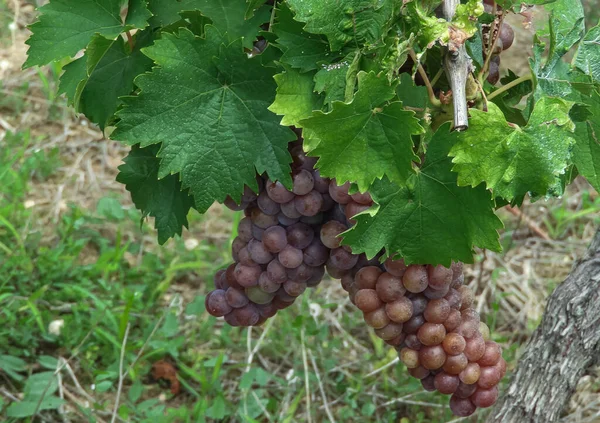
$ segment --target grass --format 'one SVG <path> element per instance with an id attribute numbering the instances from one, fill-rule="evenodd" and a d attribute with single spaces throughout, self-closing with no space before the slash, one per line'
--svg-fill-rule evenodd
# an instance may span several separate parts
<path id="1" fill-rule="evenodd" d="M 114 182 L 115 170 L 126 151 L 120 145 L 103 140 L 100 134 L 70 112 L 62 98 L 55 96 L 59 68 L 20 72 L 18 60 L 23 58 L 24 25 L 34 16 L 23 8 L 15 45 L 7 26 L 12 11 L 0 0 L 0 46 L 6 47 L 11 66 L 5 73 L 0 93 L 0 323 L 0 422 L 211 422 L 396 422 L 409 423 L 454 421 L 444 396 L 424 392 L 386 345 L 369 331 L 336 282 L 329 279 L 262 327 L 249 330 L 228 327 L 204 311 L 204 297 L 211 288 L 214 272 L 228 264 L 232 225 L 239 216 L 215 206 L 205 216 L 191 215 L 189 232 L 159 248 L 150 222 L 141 222 L 125 192 Z M 566 275 L 574 258 L 579 257 L 599 220 L 600 199 L 584 185 L 577 185 L 561 200 L 526 205 L 523 212 L 542 227 L 552 240 L 548 242 L 532 235 L 524 221 L 507 213 L 502 215 L 507 227 L 502 236 L 504 254 L 479 253 L 477 263 L 466 270 L 469 282 L 479 295 L 481 308 L 498 341 L 506 347 L 505 357 L 512 369 L 528 336 L 539 322 L 546 296 Z M 484 421 L 485 411 L 467 421 Z"/>

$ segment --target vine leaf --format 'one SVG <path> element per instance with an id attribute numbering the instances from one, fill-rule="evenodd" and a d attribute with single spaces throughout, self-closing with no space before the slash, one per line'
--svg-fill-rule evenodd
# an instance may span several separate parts
<path id="1" fill-rule="evenodd" d="M 334 1 L 328 0 L 288 0 L 287 3 L 295 14 L 295 19 L 306 23 L 304 30 L 311 33 L 325 35 L 329 41 L 332 51 L 336 51 L 342 48 L 348 42 L 353 41 L 359 44 L 372 44 L 381 40 L 388 32 L 395 10 L 396 0 L 338 0 Z"/>
<path id="2" fill-rule="evenodd" d="M 132 199 L 137 209 L 143 212 L 143 217 L 151 216 L 155 218 L 155 227 L 158 232 L 158 242 L 163 245 L 169 238 L 182 234 L 182 227 L 188 227 L 187 215 L 193 204 L 193 200 L 187 189 L 183 190 L 178 175 L 169 175 L 162 179 L 158 179 L 159 165 L 160 161 L 156 156 L 160 147 L 159 145 L 153 145 L 146 148 L 134 146 L 119 168 L 120 172 L 117 177 L 117 181 L 126 185 L 126 189 L 130 191 Z"/>
<path id="3" fill-rule="evenodd" d="M 291 12 L 288 7 L 282 5 L 279 10 L 277 23 L 273 27 L 273 31 L 278 37 L 276 43 L 277 47 L 283 52 L 281 62 L 300 69 L 303 72 L 318 69 L 318 62 L 328 62 L 335 58 L 329 49 L 329 45 L 326 39 L 319 35 L 309 33 L 303 30 L 303 24 L 294 20 Z"/>
<path id="4" fill-rule="evenodd" d="M 195 11 L 200 10 L 201 0 L 179 0 L 175 1 L 155 0 L 148 0 L 148 7 L 154 16 L 153 20 L 164 26 L 167 26 L 176 22 L 182 19 L 181 13 L 185 11 Z"/>
<path id="5" fill-rule="evenodd" d="M 354 253 L 366 253 L 368 257 L 374 256 L 384 247 L 388 255 L 400 254 L 408 264 L 417 263 L 428 263 L 450 265 L 451 261 L 457 260 L 469 263 L 473 262 L 473 246 L 500 252 L 498 229 L 502 228 L 502 223 L 494 213 L 494 206 L 490 193 L 482 186 L 474 188 L 457 186 L 457 175 L 451 171 L 452 163 L 447 153 L 455 139 L 453 134 L 449 132 L 450 124 L 445 124 L 434 135 L 428 147 L 427 157 L 420 171 L 413 175 L 403 184 L 394 184 L 386 178 L 376 181 L 369 191 L 377 204 L 374 208 L 356 216 L 357 224 L 344 235 L 343 243 L 349 245 Z"/>
<path id="6" fill-rule="evenodd" d="M 592 186 L 598 191 L 600 191 L 600 141 L 598 137 L 600 133 L 600 94 L 594 91 L 593 95 L 584 99 L 585 104 L 588 106 L 589 113 L 585 121 L 577 123 L 576 131 L 577 141 L 573 149 L 572 156 L 572 160 L 580 174 L 585 177 Z"/>
<path id="7" fill-rule="evenodd" d="M 80 50 L 85 48 L 96 33 L 108 38 L 113 39 L 125 30 L 133 28 L 144 28 L 147 24 L 142 16 L 149 15 L 145 7 L 134 2 L 129 16 L 123 21 L 121 14 L 121 6 L 124 0 L 80 0 L 76 1 L 68 0 L 53 0 L 39 9 L 40 15 L 39 20 L 30 27 L 32 34 L 26 43 L 30 46 L 24 68 L 39 65 L 44 65 L 54 60 L 59 60 L 66 57 L 73 57 Z"/>
<path id="8" fill-rule="evenodd" d="M 161 39 L 143 51 L 160 66 L 150 73 L 141 75 L 135 80 L 142 92 L 136 97 L 123 98 L 125 107 L 116 114 L 121 119 L 111 137 L 132 144 L 141 143 L 142 147 L 162 142 L 159 178 L 174 173 L 180 173 L 184 188 L 189 188 L 195 199 L 196 208 L 203 214 L 214 201 L 222 202 L 229 196 L 239 201 L 245 184 L 257 191 L 256 173 L 267 173 L 270 178 L 291 186 L 290 167 L 291 157 L 287 150 L 287 144 L 296 137 L 290 129 L 279 124 L 279 117 L 267 110 L 275 97 L 274 69 L 263 67 L 258 58 L 251 59 L 243 52 L 241 40 L 228 45 L 222 45 L 223 36 L 210 24 L 206 29 L 206 39 L 195 37 L 188 29 L 181 29 L 178 35 L 164 33 Z"/>
<path id="9" fill-rule="evenodd" d="M 323 104 L 323 98 L 314 92 L 314 73 L 301 73 L 288 67 L 284 67 L 285 72 L 275 75 L 275 80 L 278 86 L 275 101 L 269 108 L 272 112 L 282 116 L 281 125 L 288 126 L 294 125 L 301 128 L 300 120 L 310 117 L 314 110 L 320 110 Z"/>
<path id="10" fill-rule="evenodd" d="M 600 82 L 600 25 L 590 29 L 581 42 L 578 49 L 577 56 L 575 60 L 575 66 L 585 73 L 593 77 L 595 81 Z"/>
<path id="11" fill-rule="evenodd" d="M 569 111 L 572 104 L 561 99 L 544 97 L 537 102 L 527 125 L 522 128 L 515 125 L 510 126 L 497 105 L 488 103 L 488 113 L 472 109 L 469 130 L 456 135 L 457 141 L 450 152 L 454 164 L 453 171 L 457 172 L 459 185 L 469 185 L 474 187 L 483 182 L 491 189 L 496 197 L 501 197 L 511 202 L 519 202 L 530 191 L 538 195 L 545 195 L 556 182 L 567 167 L 570 150 L 574 143 L 573 132 L 574 126 L 569 117 Z"/>
<path id="12" fill-rule="evenodd" d="M 382 178 L 385 174 L 393 182 L 404 182 L 412 172 L 412 161 L 418 159 L 413 152 L 412 135 L 421 134 L 423 130 L 413 112 L 404 110 L 401 102 L 396 101 L 389 104 L 387 102 L 395 97 L 395 85 L 390 85 L 384 75 L 377 76 L 374 72 L 359 72 L 358 77 L 358 90 L 351 103 L 335 102 L 330 113 L 315 111 L 311 117 L 299 123 L 310 132 L 304 138 L 311 138 L 308 143 L 310 156 L 319 156 L 317 167 L 324 176 L 337 179 L 340 184 L 346 181 L 355 182 L 361 192 L 366 191 L 375 179 Z"/>
<path id="13" fill-rule="evenodd" d="M 152 69 L 153 61 L 143 54 L 140 49 L 151 44 L 153 40 L 151 30 L 145 30 L 135 35 L 135 48 L 131 51 L 121 36 L 114 40 L 109 40 L 99 35 L 94 37 L 88 47 L 84 56 L 76 60 L 84 62 L 85 66 L 82 73 L 82 65 L 74 62 L 65 67 L 65 72 L 61 78 L 61 91 L 66 93 L 72 105 L 103 130 L 116 111 L 121 102 L 118 97 L 128 95 L 133 91 L 135 77 Z M 79 79 L 74 92 L 72 89 L 73 81 Z"/>

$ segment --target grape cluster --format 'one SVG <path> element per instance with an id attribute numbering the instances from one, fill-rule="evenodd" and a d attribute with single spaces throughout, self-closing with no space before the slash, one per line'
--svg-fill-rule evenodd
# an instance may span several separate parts
<path id="1" fill-rule="evenodd" d="M 370 206 L 373 202 L 368 194 L 348 194 L 349 184 L 338 186 L 334 180 L 322 178 L 314 167 L 316 159 L 307 157 L 302 150 L 301 141 L 291 144 L 290 151 L 294 160 L 292 168 L 293 187 L 290 192 L 281 182 L 273 182 L 264 177 L 257 177 L 259 188 L 258 195 L 247 187 L 239 204 L 229 198 L 224 203 L 231 209 L 244 211 L 245 216 L 239 223 L 236 237 L 232 244 L 232 255 L 234 262 L 227 269 L 219 271 L 215 276 L 215 290 L 207 295 L 205 304 L 208 311 L 212 316 L 223 317 L 231 326 L 251 326 L 260 325 L 279 310 L 289 307 L 307 288 L 317 286 L 322 279 L 326 266 L 329 274 L 342 276 L 363 263 L 358 261 L 364 256 L 354 255 L 348 247 L 340 245 L 339 234 L 348 229 L 349 218 Z"/>
<path id="2" fill-rule="evenodd" d="M 426 390 L 452 394 L 450 405 L 452 412 L 459 416 L 470 416 L 477 407 L 488 407 L 494 404 L 498 396 L 498 384 L 506 372 L 506 363 L 502 357 L 499 345 L 489 339 L 489 329 L 480 319 L 478 313 L 472 308 L 474 299 L 472 291 L 463 285 L 464 277 L 461 264 L 455 264 L 449 269 L 442 266 L 405 265 L 403 261 L 387 259 L 383 266 L 368 266 L 359 270 L 349 284 L 344 284 L 352 302 L 362 311 L 366 323 L 374 329 L 377 336 L 396 348 L 402 361 L 408 368 L 411 375 L 419 379 Z"/>
<path id="3" fill-rule="evenodd" d="M 500 54 L 505 50 L 511 47 L 514 41 L 514 32 L 512 28 L 509 24 L 502 22 L 500 26 L 493 24 L 484 26 L 484 46 L 488 47 L 484 49 L 484 56 L 489 50 L 490 44 L 495 40 L 494 47 L 490 53 L 489 66 L 487 81 L 494 86 L 500 80 Z M 495 0 L 484 0 L 484 9 L 486 13 L 494 13 L 502 15 L 502 10 L 500 6 L 495 4 Z"/>

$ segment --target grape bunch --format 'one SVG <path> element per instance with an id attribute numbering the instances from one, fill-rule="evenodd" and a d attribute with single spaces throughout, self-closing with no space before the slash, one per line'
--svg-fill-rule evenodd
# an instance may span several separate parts
<path id="1" fill-rule="evenodd" d="M 463 285 L 464 277 L 461 264 L 453 264 L 450 269 L 441 266 L 405 265 L 403 261 L 388 259 L 383 266 L 366 266 L 358 271 L 351 282 L 344 284 L 352 302 L 363 312 L 365 322 L 375 330 L 376 335 L 396 349 L 402 362 L 406 365 L 411 375 L 419 379 L 426 390 L 451 394 L 450 409 L 458 416 L 470 416 L 478 407 L 485 408 L 494 404 L 498 396 L 498 385 L 506 371 L 506 363 L 502 357 L 499 345 L 489 339 L 489 329 L 480 319 L 478 313 L 472 308 L 474 299 L 472 291 Z"/>
<path id="2" fill-rule="evenodd" d="M 257 177 L 259 189 L 257 194 L 247 187 L 239 204 L 229 198 L 224 203 L 231 209 L 244 211 L 245 216 L 239 223 L 236 237 L 232 244 L 233 263 L 215 275 L 215 290 L 208 294 L 205 302 L 206 308 L 211 315 L 224 318 L 231 326 L 253 326 L 261 324 L 280 310 L 288 307 L 309 287 L 315 287 L 320 283 L 327 267 L 329 274 L 342 276 L 367 260 L 364 256 L 354 255 L 348 247 L 340 245 L 339 235 L 349 228 L 349 218 L 370 206 L 373 202 L 368 194 L 348 194 L 349 184 L 338 187 L 336 182 L 320 176 L 314 166 L 316 159 L 305 156 L 300 140 L 291 145 L 290 151 L 294 160 L 292 167 L 293 188 L 290 192 L 281 182 L 273 182 L 264 177 Z"/>
<path id="3" fill-rule="evenodd" d="M 484 57 L 490 50 L 491 44 L 496 40 L 490 53 L 488 74 L 487 81 L 494 86 L 500 80 L 500 54 L 505 50 L 511 47 L 514 41 L 514 32 L 512 28 L 509 24 L 503 22 L 499 25 L 494 24 L 490 25 L 484 25 L 483 29 L 484 45 Z M 502 10 L 500 6 L 495 4 L 495 0 L 484 0 L 484 9 L 486 13 L 495 13 L 500 16 L 502 15 Z M 500 23 L 499 19 L 497 17 L 497 23 Z"/>

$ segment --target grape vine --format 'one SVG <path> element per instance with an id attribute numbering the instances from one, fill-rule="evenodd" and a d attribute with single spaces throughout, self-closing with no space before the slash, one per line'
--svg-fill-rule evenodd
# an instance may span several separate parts
<path id="1" fill-rule="evenodd" d="M 203 214 L 215 201 L 244 214 L 231 247 L 233 263 L 214 276 L 215 289 L 206 296 L 207 311 L 234 326 L 257 326 L 294 302 L 306 289 L 318 286 L 326 273 L 339 281 L 376 335 L 396 349 L 404 366 L 427 389 L 450 395 L 450 409 L 461 417 L 494 404 L 506 366 L 501 350 L 473 307 L 473 294 L 465 284 L 461 263 L 473 263 L 476 248 L 500 251 L 498 208 L 562 195 L 578 174 L 600 191 L 600 67 L 600 26 L 586 28 L 581 0 L 530 0 L 526 6 L 515 0 L 379 0 L 183 0 L 51 0 L 40 8 L 39 20 L 32 25 L 26 68 L 58 61 L 64 66 L 59 86 L 71 105 L 111 137 L 131 147 L 118 176 L 144 217 L 153 217 L 160 244 L 182 233 L 191 209 Z M 502 69 L 501 54 L 523 48 L 505 17 L 516 13 L 530 26 L 533 11 L 544 7 L 548 21 L 537 24 L 529 70 L 520 76 Z"/>

